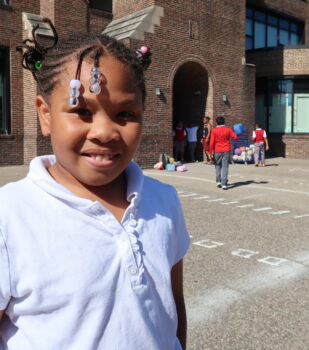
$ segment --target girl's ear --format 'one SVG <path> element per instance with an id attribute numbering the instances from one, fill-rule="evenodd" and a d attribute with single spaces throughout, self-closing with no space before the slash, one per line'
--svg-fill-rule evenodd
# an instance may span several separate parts
<path id="1" fill-rule="evenodd" d="M 48 104 L 45 100 L 41 95 L 37 95 L 35 100 L 36 108 L 38 113 L 42 134 L 45 136 L 50 136 L 50 118 L 51 120 L 50 108 Z"/>

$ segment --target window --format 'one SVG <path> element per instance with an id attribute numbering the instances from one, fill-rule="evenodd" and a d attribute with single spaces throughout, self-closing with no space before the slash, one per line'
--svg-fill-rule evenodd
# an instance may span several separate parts
<path id="1" fill-rule="evenodd" d="M 276 47 L 282 45 L 295 45 L 302 44 L 302 37 L 304 25 L 301 21 L 293 20 L 289 18 L 286 18 L 270 11 L 259 10 L 252 8 L 246 8 L 246 49 L 250 50 L 268 47 Z"/>
<path id="2" fill-rule="evenodd" d="M 9 0 L 0 0 L 0 4 L 5 5 L 9 5 Z"/>
<path id="3" fill-rule="evenodd" d="M 90 8 L 92 8 L 108 12 L 112 12 L 112 0 L 90 0 L 89 3 Z"/>
<path id="4" fill-rule="evenodd" d="M 0 46 L 0 134 L 10 134 L 10 123 L 9 102 L 10 101 L 9 94 L 9 50 L 6 48 Z"/>
<path id="5" fill-rule="evenodd" d="M 274 79 L 270 80 L 264 79 L 258 79 L 256 85 L 256 122 L 260 123 L 271 133 L 309 133 L 309 77 L 306 79 L 301 78 L 293 79 Z"/>

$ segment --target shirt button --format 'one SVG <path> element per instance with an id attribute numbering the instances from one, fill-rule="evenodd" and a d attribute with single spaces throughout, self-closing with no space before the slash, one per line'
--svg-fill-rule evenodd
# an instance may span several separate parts
<path id="1" fill-rule="evenodd" d="M 136 227 L 137 225 L 137 221 L 135 219 L 131 219 L 130 221 L 130 225 L 133 227 Z"/>
<path id="2" fill-rule="evenodd" d="M 136 252 L 139 250 L 139 245 L 137 244 L 133 244 L 132 247 L 133 251 Z"/>
<path id="3" fill-rule="evenodd" d="M 131 265 L 130 265 L 128 269 L 130 274 L 132 275 L 136 275 L 138 272 L 138 270 L 135 266 Z"/>

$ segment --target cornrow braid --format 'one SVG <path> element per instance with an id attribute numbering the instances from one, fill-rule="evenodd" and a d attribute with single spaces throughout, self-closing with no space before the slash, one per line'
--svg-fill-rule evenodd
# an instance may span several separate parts
<path id="1" fill-rule="evenodd" d="M 48 98 L 60 80 L 60 76 L 63 72 L 66 64 L 75 60 L 77 62 L 76 71 L 76 78 L 79 76 L 82 64 L 85 58 L 89 57 L 94 60 L 94 63 L 98 62 L 99 58 L 103 56 L 107 53 L 114 57 L 131 68 L 135 74 L 138 86 L 141 90 L 144 101 L 146 94 L 144 76 L 144 72 L 148 67 L 151 61 L 150 58 L 151 54 L 149 50 L 146 55 L 138 55 L 119 41 L 104 34 L 97 35 L 90 33 L 73 33 L 64 38 L 59 40 L 55 28 L 49 19 L 43 19 L 49 23 L 54 33 L 55 39 L 54 44 L 50 47 L 45 48 L 35 40 L 37 27 L 33 29 L 33 41 L 28 39 L 16 48 L 23 53 L 22 64 L 24 68 L 30 70 L 38 84 L 39 93 Z M 43 65 L 37 70 L 35 64 L 38 56 Z M 27 41 L 34 45 L 27 45 Z"/>

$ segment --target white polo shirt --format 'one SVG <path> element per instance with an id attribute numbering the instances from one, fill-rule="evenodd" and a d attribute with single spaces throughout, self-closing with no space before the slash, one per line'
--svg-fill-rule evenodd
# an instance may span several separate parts
<path id="1" fill-rule="evenodd" d="M 6 309 L 6 314 L 0 323 L 0 350 L 168 350 L 181 349 L 176 333 L 177 325 L 177 315 L 171 287 L 170 273 L 172 266 L 182 259 L 189 246 L 189 239 L 179 201 L 174 188 L 145 176 L 135 163 L 130 163 L 126 171 L 128 182 L 127 198 L 130 203 L 120 224 L 101 203 L 78 197 L 56 182 L 45 169 L 55 162 L 54 156 L 37 157 L 31 162 L 29 174 L 25 179 L 0 188 L 0 309 Z"/>
<path id="2" fill-rule="evenodd" d="M 186 128 L 187 133 L 188 137 L 187 138 L 188 142 L 197 142 L 197 131 L 199 127 L 197 126 L 193 126 L 195 127 Z"/>

